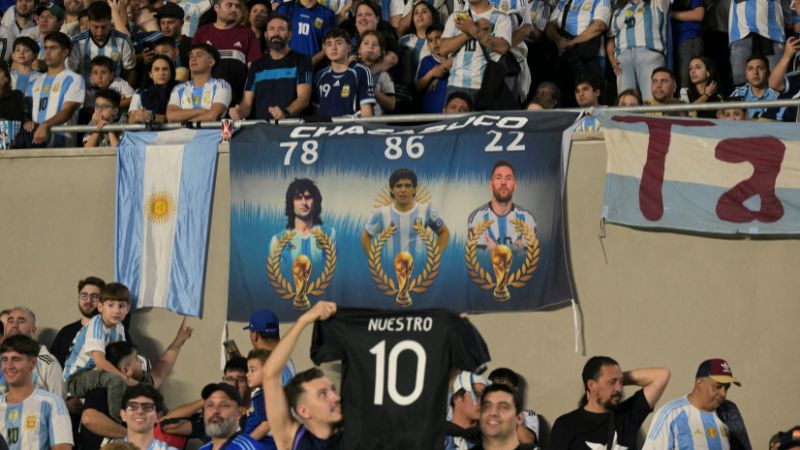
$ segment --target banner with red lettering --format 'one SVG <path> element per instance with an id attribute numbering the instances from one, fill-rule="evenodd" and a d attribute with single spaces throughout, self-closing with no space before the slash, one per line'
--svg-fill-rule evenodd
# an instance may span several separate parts
<path id="1" fill-rule="evenodd" d="M 607 111 L 600 114 L 607 148 L 607 168 L 604 216 L 609 222 L 639 227 L 672 229 L 727 234 L 800 234 L 800 127 L 780 123 L 703 120 L 615 114 Z"/>

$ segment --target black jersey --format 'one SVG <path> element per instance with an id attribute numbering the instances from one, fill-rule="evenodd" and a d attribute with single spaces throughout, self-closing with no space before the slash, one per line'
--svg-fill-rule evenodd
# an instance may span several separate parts
<path id="1" fill-rule="evenodd" d="M 344 447 L 349 450 L 364 449 L 417 449 L 436 450 L 444 447 L 448 383 L 451 368 L 476 371 L 489 360 L 488 350 L 481 336 L 472 324 L 445 310 L 387 311 L 340 309 L 331 320 L 315 323 L 310 356 L 316 364 L 342 359 L 342 406 L 344 417 Z"/>

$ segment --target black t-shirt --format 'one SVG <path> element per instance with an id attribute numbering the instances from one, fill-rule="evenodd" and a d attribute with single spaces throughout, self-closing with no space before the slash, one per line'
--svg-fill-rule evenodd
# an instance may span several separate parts
<path id="1" fill-rule="evenodd" d="M 61 367 L 64 367 L 65 361 L 69 357 L 72 344 L 75 337 L 82 327 L 81 321 L 80 319 L 75 322 L 69 324 L 63 327 L 57 334 L 50 347 L 52 353 L 60 363 Z"/>
<path id="2" fill-rule="evenodd" d="M 387 311 L 340 309 L 331 320 L 315 323 L 310 357 L 316 364 L 342 359 L 342 407 L 344 415 L 344 449 L 420 449 L 433 450 L 443 448 L 449 375 L 452 368 L 475 371 L 489 360 L 488 350 L 481 336 L 472 324 L 445 310 Z"/>
<path id="3" fill-rule="evenodd" d="M 513 450 L 533 450 L 537 448 L 538 447 L 534 444 L 520 444 Z M 470 450 L 484 450 L 484 447 L 480 444 Z"/>
<path id="4" fill-rule="evenodd" d="M 310 57 L 291 50 L 285 57 L 277 60 L 272 58 L 268 53 L 253 63 L 248 70 L 247 80 L 244 89 L 255 93 L 251 116 L 258 120 L 271 120 L 272 116 L 267 109 L 272 106 L 278 106 L 284 109 L 297 98 L 297 85 L 302 84 L 313 84 L 313 73 Z"/>
<path id="5" fill-rule="evenodd" d="M 610 413 L 591 413 L 581 407 L 558 418 L 553 425 L 550 440 L 550 449 L 555 450 L 582 450 L 602 447 L 606 448 L 609 432 L 609 423 Z M 630 449 L 636 448 L 638 431 L 647 416 L 652 410 L 641 389 L 630 398 L 622 402 L 615 412 L 616 443 Z"/>

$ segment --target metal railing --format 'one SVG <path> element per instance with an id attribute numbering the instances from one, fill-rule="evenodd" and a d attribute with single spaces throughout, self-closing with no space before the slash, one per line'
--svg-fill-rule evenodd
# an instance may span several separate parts
<path id="1" fill-rule="evenodd" d="M 544 114 L 550 111 L 585 112 L 590 115 L 600 111 L 610 111 L 622 113 L 671 113 L 701 111 L 712 111 L 739 108 L 767 108 L 800 107 L 800 99 L 748 102 L 734 102 L 691 104 L 679 104 L 625 107 L 571 108 L 537 111 Z M 333 123 L 347 123 L 356 122 L 390 124 L 417 123 L 431 122 L 462 117 L 472 113 L 454 114 L 442 114 L 433 114 L 390 115 L 386 116 L 363 118 L 349 116 L 343 117 L 335 117 L 325 121 Z M 219 128 L 223 125 L 221 121 L 201 122 L 130 124 L 111 124 L 104 126 L 103 131 L 158 131 L 185 128 Z M 293 118 L 289 119 L 268 121 L 262 120 L 247 120 L 234 122 L 237 128 L 253 126 L 259 124 L 268 123 L 278 125 L 296 125 L 313 122 L 306 119 Z M 87 133 L 97 131 L 96 127 L 86 125 L 52 126 L 51 132 L 74 133 Z M 512 110 L 500 113 L 512 113 Z"/>

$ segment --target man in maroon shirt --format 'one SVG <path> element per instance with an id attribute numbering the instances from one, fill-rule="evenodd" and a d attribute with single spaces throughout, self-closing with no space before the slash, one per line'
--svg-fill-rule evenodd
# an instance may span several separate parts
<path id="1" fill-rule="evenodd" d="M 240 5 L 237 0 L 216 0 L 214 8 L 217 17 L 216 22 L 199 27 L 193 39 L 193 44 L 198 42 L 210 44 L 217 49 L 221 58 L 214 67 L 213 77 L 224 79 L 231 85 L 233 97 L 231 104 L 237 104 L 242 97 L 249 64 L 261 57 L 261 52 L 259 40 L 250 28 L 237 24 Z"/>

